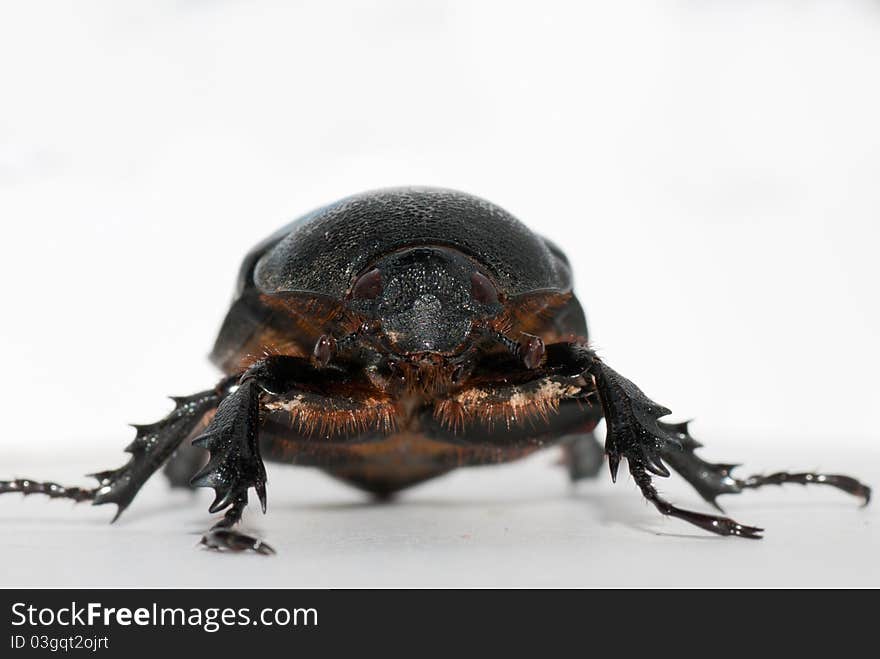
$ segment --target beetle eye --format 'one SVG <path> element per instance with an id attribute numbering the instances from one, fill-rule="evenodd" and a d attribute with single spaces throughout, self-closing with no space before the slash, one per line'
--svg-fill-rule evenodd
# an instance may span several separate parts
<path id="1" fill-rule="evenodd" d="M 352 288 L 352 297 L 356 299 L 374 299 L 382 292 L 382 279 L 380 271 L 375 268 L 367 272 L 357 279 Z"/>
<path id="2" fill-rule="evenodd" d="M 471 293 L 472 297 L 478 302 L 485 305 L 496 303 L 498 300 L 498 293 L 494 285 L 486 276 L 476 270 L 471 276 L 471 285 L 472 283 Z"/>

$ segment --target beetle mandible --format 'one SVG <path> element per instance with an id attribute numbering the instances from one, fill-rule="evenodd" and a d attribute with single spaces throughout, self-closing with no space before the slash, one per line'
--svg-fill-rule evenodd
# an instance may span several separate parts
<path id="1" fill-rule="evenodd" d="M 315 466 L 380 498 L 462 466 L 512 461 L 548 445 L 562 444 L 572 480 L 597 475 L 606 455 L 613 481 L 622 458 L 644 497 L 661 512 L 717 534 L 759 539 L 762 530 L 725 517 L 685 510 L 666 501 L 657 493 L 651 478 L 677 472 L 717 509 L 716 497 L 775 483 L 826 484 L 870 501 L 870 488 L 848 475 L 781 472 L 738 479 L 732 464 L 704 462 L 686 424 L 660 421 L 670 412 L 605 363 L 590 346 L 584 313 L 572 290 L 571 265 L 560 249 L 493 204 L 462 192 L 431 188 L 397 188 L 359 194 L 318 209 L 289 224 L 253 248 L 242 263 L 233 300 L 210 357 L 225 375 L 214 388 L 174 400 L 176 408 L 159 422 L 137 427 L 125 466 L 94 474 L 99 484 L 90 489 L 24 479 L 0 481 L 0 492 L 42 493 L 50 497 L 117 505 L 116 520 L 144 484 L 162 465 L 173 486 L 213 487 L 216 495 L 210 513 L 226 512 L 201 539 L 210 548 L 273 553 L 268 544 L 236 529 L 252 488 L 266 512 L 265 460 Z M 592 432 L 602 417 L 607 422 L 604 450 Z"/>

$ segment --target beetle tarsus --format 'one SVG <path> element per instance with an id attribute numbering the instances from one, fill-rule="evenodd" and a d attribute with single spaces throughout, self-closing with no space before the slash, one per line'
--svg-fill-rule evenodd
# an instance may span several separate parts
<path id="1" fill-rule="evenodd" d="M 72 486 L 65 486 L 49 481 L 42 482 L 24 478 L 7 481 L 0 481 L 0 494 L 17 492 L 24 495 L 41 494 L 56 499 L 67 499 L 77 502 L 90 501 L 94 500 L 97 489 L 88 489 Z"/>
<path id="2" fill-rule="evenodd" d="M 852 477 L 838 474 L 826 474 L 810 472 L 793 473 L 789 472 L 778 472 L 767 475 L 753 475 L 745 479 L 736 479 L 737 485 L 742 489 L 755 489 L 767 485 L 782 485 L 788 483 L 793 483 L 805 485 L 812 484 L 822 484 L 834 487 L 852 495 L 863 498 L 863 506 L 867 506 L 870 502 L 871 496 L 871 488 Z"/>
<path id="3" fill-rule="evenodd" d="M 690 483 L 705 500 L 720 510 L 716 497 L 725 494 L 738 494 L 748 489 L 755 489 L 768 485 L 783 485 L 789 483 L 805 485 L 819 484 L 834 487 L 854 496 L 862 498 L 867 506 L 871 496 L 871 488 L 852 477 L 838 474 L 827 474 L 808 472 L 777 472 L 766 475 L 753 475 L 746 478 L 738 478 L 731 472 L 740 465 L 729 463 L 711 463 L 703 460 L 696 455 L 696 451 L 702 445 L 690 435 L 688 422 L 669 424 L 660 422 L 660 426 L 669 434 L 676 435 L 683 449 L 679 450 L 666 446 L 662 452 L 663 459 L 677 472 Z"/>
<path id="4" fill-rule="evenodd" d="M 260 539 L 238 531 L 233 528 L 240 521 L 248 500 L 246 493 L 236 498 L 221 520 L 216 523 L 201 539 L 200 544 L 210 549 L 236 552 L 251 551 L 263 555 L 271 555 L 275 553 L 274 549 Z"/>
<path id="5" fill-rule="evenodd" d="M 710 515 L 678 508 L 659 496 L 652 482 L 650 474 L 643 465 L 635 461 L 629 461 L 630 472 L 645 498 L 653 504 L 661 514 L 677 518 L 687 522 L 712 533 L 724 536 L 734 536 L 752 539 L 760 539 L 764 530 L 760 528 L 741 524 L 730 518 Z"/>

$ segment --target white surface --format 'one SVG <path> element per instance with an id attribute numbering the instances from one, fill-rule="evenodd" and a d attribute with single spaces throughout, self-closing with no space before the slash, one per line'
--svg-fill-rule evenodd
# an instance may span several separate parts
<path id="1" fill-rule="evenodd" d="M 505 2 L 107 2 L 5 3 L 0 10 L 0 270 L 3 432 L 0 438 L 0 472 L 61 477 L 113 463 L 128 438 L 123 423 L 152 421 L 168 411 L 164 395 L 199 391 L 217 378 L 204 359 L 227 305 L 239 259 L 250 246 L 283 222 L 324 202 L 359 190 L 411 183 L 454 187 L 485 196 L 564 246 L 571 257 L 596 344 L 611 364 L 680 417 L 698 416 L 702 436 L 731 442 L 729 453 L 765 464 L 762 450 L 740 451 L 734 439 L 771 440 L 781 466 L 820 463 L 832 470 L 876 474 L 880 307 L 877 302 L 880 180 L 880 8 L 876 2 L 545 2 L 540 4 Z M 777 505 L 753 495 L 759 515 L 753 520 L 745 498 L 732 509 L 774 532 L 761 546 L 655 536 L 630 527 L 659 526 L 634 493 L 599 485 L 599 503 L 574 502 L 549 475 L 512 467 L 514 489 L 464 473 L 428 486 L 391 510 L 326 503 L 359 501 L 354 495 L 303 476 L 308 488 L 273 499 L 273 515 L 259 522 L 285 553 L 272 563 L 242 562 L 241 583 L 271 584 L 286 567 L 307 583 L 365 584 L 377 575 L 428 583 L 565 582 L 575 555 L 581 560 L 579 583 L 657 580 L 656 551 L 694 561 L 705 552 L 704 583 L 721 583 L 732 570 L 790 581 L 793 572 L 821 583 L 853 582 L 865 544 L 864 516 L 833 497 L 815 509 L 793 492 Z M 104 510 L 67 517 L 64 504 L 26 504 L 53 519 L 18 522 L 19 504 L 0 499 L 1 551 L 16 553 L 16 579 L 149 584 L 215 578 L 219 559 L 180 558 L 179 571 L 163 571 L 161 558 L 179 554 L 178 528 L 200 528 L 200 506 L 170 509 L 153 484 L 122 530 L 103 528 Z M 821 514 L 823 545 L 785 519 Z M 396 539 L 403 568 L 382 567 Z M 456 569 L 480 539 L 486 539 L 465 572 Z M 609 568 L 612 555 L 640 571 Z M 310 560 L 290 567 L 293 546 Z M 527 487 L 540 491 L 536 503 L 523 503 Z M 63 538 L 76 538 L 70 553 L 60 551 Z"/>
<path id="2" fill-rule="evenodd" d="M 771 488 L 719 500 L 734 519 L 767 529 L 763 541 L 714 537 L 679 521 L 664 519 L 644 501 L 627 475 L 614 486 L 603 469 L 600 479 L 571 488 L 549 452 L 517 464 L 461 471 L 413 490 L 393 504 L 379 504 L 311 469 L 269 466 L 269 512 L 264 518 L 255 507 L 246 517 L 246 529 L 256 531 L 277 549 L 277 556 L 221 555 L 195 547 L 199 534 L 213 517 L 204 513 L 211 499 L 208 493 L 170 492 L 163 483 L 153 481 L 115 526 L 107 524 L 115 509 L 7 495 L 0 503 L 3 532 L 0 565 L 8 566 L 1 585 L 354 587 L 473 586 L 880 586 L 878 506 L 859 508 L 857 500 L 827 488 Z M 829 448 L 782 456 L 772 442 L 716 442 L 706 457 L 746 459 L 745 474 L 752 468 L 829 465 Z M 834 467 L 857 473 L 875 484 L 880 482 L 880 456 L 851 449 L 833 455 Z M 657 484 L 662 492 L 678 503 L 699 510 L 709 510 L 683 481 L 675 477 Z M 41 473 L 70 479 L 83 471 L 114 464 L 104 456 L 79 466 L 33 465 Z"/>

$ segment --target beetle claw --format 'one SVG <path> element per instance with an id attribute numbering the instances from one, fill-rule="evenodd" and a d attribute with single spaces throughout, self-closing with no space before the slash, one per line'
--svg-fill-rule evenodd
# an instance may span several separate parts
<path id="1" fill-rule="evenodd" d="M 764 530 L 760 528 L 741 524 L 730 518 L 702 513 L 678 508 L 659 496 L 653 485 L 650 474 L 644 465 L 636 461 L 630 461 L 630 471 L 643 496 L 654 505 L 661 514 L 680 519 L 714 534 L 725 536 L 734 536 L 752 539 L 760 539 Z"/>

